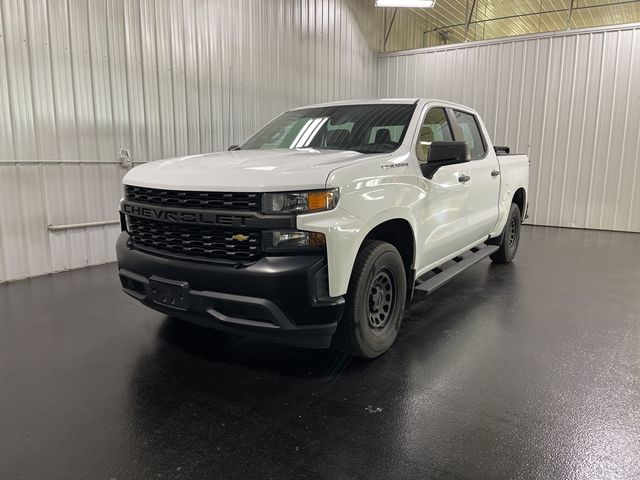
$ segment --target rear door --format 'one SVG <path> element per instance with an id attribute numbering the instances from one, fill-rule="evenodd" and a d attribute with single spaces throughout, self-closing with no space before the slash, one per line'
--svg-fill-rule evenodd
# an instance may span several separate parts
<path id="1" fill-rule="evenodd" d="M 465 211 L 469 221 L 469 236 L 475 240 L 480 240 L 488 236 L 492 230 L 498 218 L 498 206 L 500 190 L 500 169 L 497 157 L 481 126 L 481 122 L 474 113 L 455 109 L 449 109 L 456 141 L 466 141 L 472 158 L 469 164 L 469 194 L 466 200 Z"/>

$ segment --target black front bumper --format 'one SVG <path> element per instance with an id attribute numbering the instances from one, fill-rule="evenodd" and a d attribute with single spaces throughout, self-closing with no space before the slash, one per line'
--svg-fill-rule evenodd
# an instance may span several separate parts
<path id="1" fill-rule="evenodd" d="M 344 298 L 328 298 L 326 257 L 322 255 L 266 256 L 250 265 L 237 268 L 227 265 L 176 259 L 143 252 L 128 246 L 129 234 L 122 232 L 116 246 L 120 279 L 125 292 L 155 310 L 201 325 L 264 340 L 291 345 L 318 348 L 328 347 L 344 308 Z M 160 298 L 154 285 L 175 285 L 181 299 L 173 306 Z"/>

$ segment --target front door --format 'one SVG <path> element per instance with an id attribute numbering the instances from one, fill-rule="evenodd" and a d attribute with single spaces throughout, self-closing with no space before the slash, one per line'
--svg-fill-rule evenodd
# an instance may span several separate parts
<path id="1" fill-rule="evenodd" d="M 431 178 L 421 177 L 418 186 L 428 192 L 419 208 L 419 230 L 427 233 L 418 249 L 419 255 L 417 269 L 419 270 L 435 264 L 455 252 L 466 247 L 472 240 L 469 230 L 471 225 L 466 210 L 471 199 L 470 185 L 466 178 L 471 176 L 471 162 L 440 167 Z M 422 123 L 417 154 L 420 162 L 426 162 L 429 146 L 433 141 L 453 141 L 453 135 L 449 114 L 442 107 L 432 107 L 427 113 Z"/>
<path id="2" fill-rule="evenodd" d="M 498 206 L 500 191 L 500 169 L 496 154 L 487 142 L 477 119 L 473 114 L 457 110 L 450 110 L 455 119 L 453 123 L 456 140 L 465 141 L 469 149 L 471 160 L 468 165 L 470 178 L 468 182 L 469 192 L 465 209 L 469 219 L 469 232 L 470 242 L 486 238 L 493 229 L 498 217 Z"/>

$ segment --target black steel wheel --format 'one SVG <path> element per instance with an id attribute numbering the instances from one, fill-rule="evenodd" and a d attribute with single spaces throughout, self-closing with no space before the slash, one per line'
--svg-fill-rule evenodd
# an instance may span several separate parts
<path id="1" fill-rule="evenodd" d="M 517 204 L 512 203 L 510 209 L 508 218 L 502 234 L 502 242 L 499 249 L 490 256 L 491 260 L 497 263 L 511 263 L 515 257 L 519 244 L 521 228 L 521 213 Z"/>
<path id="2" fill-rule="evenodd" d="M 356 259 L 351 278 L 346 300 L 345 312 L 334 337 L 333 346 L 347 353 L 366 358 L 375 358 L 389 349 L 397 336 L 402 320 L 406 299 L 406 276 L 403 261 L 397 249 L 390 243 L 374 240 L 364 242 Z"/>
<path id="3" fill-rule="evenodd" d="M 393 272 L 385 268 L 378 272 L 372 282 L 369 293 L 369 309 L 368 316 L 369 326 L 373 332 L 377 334 L 384 330 L 392 314 L 394 303 L 397 298 L 397 288 Z"/>

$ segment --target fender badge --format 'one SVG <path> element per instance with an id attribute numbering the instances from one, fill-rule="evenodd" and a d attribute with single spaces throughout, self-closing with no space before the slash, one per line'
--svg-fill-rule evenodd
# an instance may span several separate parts
<path id="1" fill-rule="evenodd" d="M 237 241 L 245 241 L 249 240 L 250 237 L 246 235 L 238 233 L 239 234 L 234 234 L 231 238 L 232 240 Z"/>
<path id="2" fill-rule="evenodd" d="M 395 163 L 385 164 L 380 167 L 383 169 L 389 169 L 396 168 L 405 167 L 409 165 L 408 162 L 403 162 L 399 163 Z"/>

